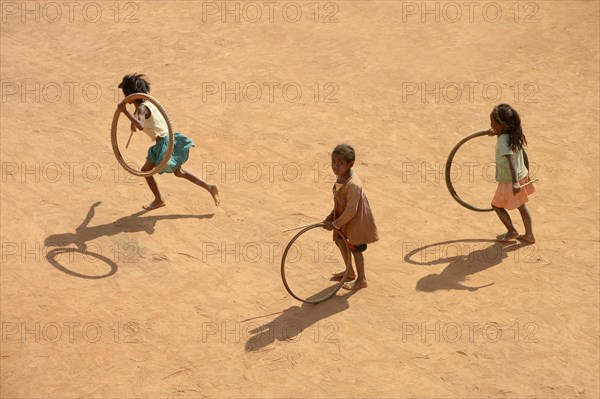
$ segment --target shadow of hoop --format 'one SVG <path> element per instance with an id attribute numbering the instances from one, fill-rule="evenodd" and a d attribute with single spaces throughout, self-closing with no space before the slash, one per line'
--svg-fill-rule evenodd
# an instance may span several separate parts
<path id="1" fill-rule="evenodd" d="M 491 243 L 489 244 L 497 243 L 497 240 L 487 239 L 458 239 L 456 240 L 450 240 L 442 242 L 434 243 L 415 248 L 409 252 L 404 257 L 404 261 L 411 264 L 428 266 L 447 263 L 451 262 L 455 259 L 463 256 L 461 249 L 458 245 L 461 244 L 472 244 L 480 243 L 478 244 Z M 434 259 L 430 261 L 419 261 L 414 259 L 420 253 L 426 253 L 428 249 L 433 251 L 439 256 L 434 256 Z M 456 255 L 450 256 L 449 248 L 457 248 Z M 434 250 L 439 247 L 439 252 Z M 427 258 L 427 256 L 422 256 L 422 258 Z"/>
<path id="2" fill-rule="evenodd" d="M 100 279 L 109 277 L 116 273 L 118 269 L 117 264 L 109 258 L 100 254 L 79 248 L 65 247 L 61 247 L 50 250 L 46 255 L 46 258 L 50 264 L 59 270 L 72 276 L 88 279 Z M 75 252 L 79 253 L 85 257 L 93 258 L 110 266 L 110 271 L 102 275 L 88 275 L 76 272 L 67 268 L 59 262 L 58 258 L 65 253 L 73 253 Z M 95 261 L 91 262 L 95 264 Z"/>
<path id="3" fill-rule="evenodd" d="M 156 222 L 160 220 L 193 219 L 198 220 L 212 218 L 214 214 L 195 215 L 191 214 L 179 215 L 167 215 L 141 216 L 149 212 L 148 210 L 139 211 L 131 215 L 122 217 L 113 222 L 92 226 L 88 226 L 95 215 L 95 210 L 102 202 L 98 201 L 91 205 L 83 222 L 76 228 L 74 233 L 66 233 L 52 234 L 45 239 L 44 243 L 45 247 L 56 247 L 47 253 L 45 257 L 50 264 L 57 269 L 71 276 L 89 279 L 97 279 L 109 277 L 117 272 L 118 268 L 117 263 L 118 257 L 113 260 L 101 254 L 100 247 L 98 253 L 87 250 L 94 242 L 94 240 L 103 237 L 110 237 L 125 232 L 129 233 L 144 232 L 148 234 L 154 234 Z M 70 270 L 61 263 L 58 258 L 64 253 L 80 253 L 89 264 L 100 261 L 110 266 L 110 271 L 102 275 L 88 275 Z M 70 260 L 74 262 L 73 255 Z"/>

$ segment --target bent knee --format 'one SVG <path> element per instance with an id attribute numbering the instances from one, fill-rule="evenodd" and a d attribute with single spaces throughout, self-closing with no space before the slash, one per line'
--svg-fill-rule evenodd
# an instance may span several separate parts
<path id="1" fill-rule="evenodd" d="M 177 177 L 185 177 L 186 173 L 180 168 L 179 168 L 174 171 L 174 175 Z"/>

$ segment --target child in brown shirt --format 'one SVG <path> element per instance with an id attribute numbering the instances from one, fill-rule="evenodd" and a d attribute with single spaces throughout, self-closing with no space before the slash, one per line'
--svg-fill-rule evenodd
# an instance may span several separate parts
<path id="1" fill-rule="evenodd" d="M 340 230 L 348 239 L 348 243 L 335 231 L 332 237 L 340 249 L 347 267 L 351 269 L 347 278 L 355 282 L 344 284 L 343 288 L 350 290 L 368 287 L 364 269 L 364 258 L 362 253 L 367 249 L 367 244 L 378 241 L 378 231 L 367 198 L 363 190 L 361 181 L 351 168 L 355 161 L 355 152 L 352 146 L 345 144 L 340 144 L 332 151 L 332 170 L 338 178 L 333 188 L 334 198 L 334 208 L 324 221 L 327 230 Z M 354 258 L 358 274 L 354 274 L 351 259 L 347 259 L 346 244 L 350 249 Z M 334 277 L 340 279 L 346 272 L 334 273 Z"/>

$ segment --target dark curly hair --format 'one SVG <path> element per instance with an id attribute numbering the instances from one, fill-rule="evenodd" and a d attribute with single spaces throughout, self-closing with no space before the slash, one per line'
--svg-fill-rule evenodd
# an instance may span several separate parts
<path id="1" fill-rule="evenodd" d="M 347 144 L 338 144 L 334 149 L 332 153 L 333 156 L 333 154 L 337 154 L 343 157 L 346 162 L 350 163 L 355 161 L 355 151 L 353 147 Z"/>
<path id="2" fill-rule="evenodd" d="M 125 95 L 127 96 L 134 93 L 150 93 L 150 83 L 145 75 L 141 74 L 133 73 L 134 74 L 125 75 L 122 80 L 118 87 L 122 89 Z"/>

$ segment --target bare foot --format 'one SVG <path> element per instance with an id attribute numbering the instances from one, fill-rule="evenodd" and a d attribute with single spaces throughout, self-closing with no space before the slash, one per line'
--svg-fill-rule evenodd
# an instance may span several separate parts
<path id="1" fill-rule="evenodd" d="M 504 234 L 497 237 L 497 240 L 501 242 L 507 242 L 511 241 L 515 239 L 519 236 L 518 232 L 516 230 L 514 231 L 508 232 Z"/>
<path id="2" fill-rule="evenodd" d="M 516 238 L 522 241 L 524 241 L 531 244 L 535 243 L 536 241 L 533 235 L 534 234 L 523 234 L 525 235 L 520 235 Z"/>
<path id="3" fill-rule="evenodd" d="M 345 274 L 345 270 L 344 272 L 335 273 L 332 275 L 332 279 L 335 280 L 340 280 L 342 279 L 344 274 Z M 350 273 L 349 273 L 347 278 L 346 281 L 351 281 L 356 279 L 356 275 L 352 272 Z"/>
<path id="4" fill-rule="evenodd" d="M 366 280 L 361 280 L 363 281 L 357 281 L 346 283 L 341 287 L 345 289 L 348 290 L 356 290 L 364 288 L 366 288 L 368 285 Z"/>
<path id="5" fill-rule="evenodd" d="M 148 204 L 143 206 L 143 209 L 150 210 L 156 209 L 162 207 L 163 207 L 167 204 L 164 201 L 155 199 L 152 203 Z"/>
<path id="6" fill-rule="evenodd" d="M 209 191 L 213 198 L 216 206 L 218 206 L 220 203 L 220 199 L 218 187 L 216 185 L 212 185 L 209 189 Z"/>

